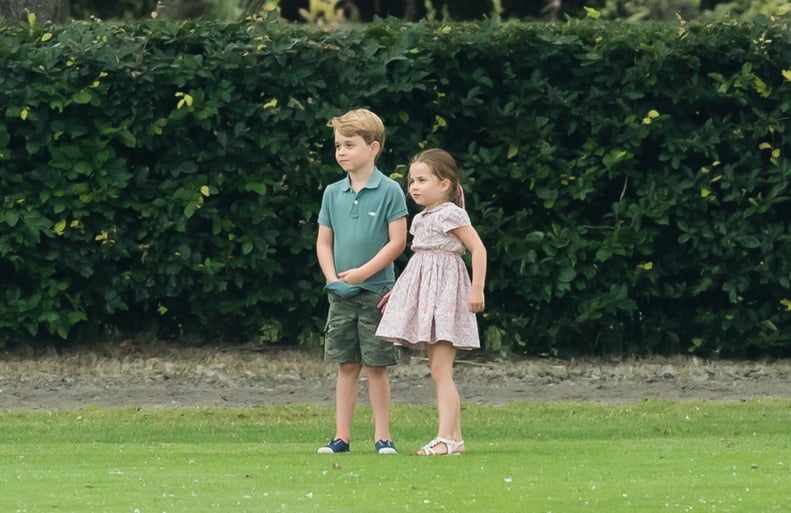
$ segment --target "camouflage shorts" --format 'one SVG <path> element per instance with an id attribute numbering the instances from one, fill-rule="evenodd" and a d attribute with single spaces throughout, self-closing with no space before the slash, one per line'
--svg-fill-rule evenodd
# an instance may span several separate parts
<path id="1" fill-rule="evenodd" d="M 351 297 L 342 297 L 333 293 L 328 293 L 329 309 L 325 331 L 325 361 L 337 363 L 359 363 L 371 367 L 382 367 L 395 365 L 397 361 L 395 347 L 392 343 L 375 336 L 375 332 L 381 319 L 381 313 L 377 307 L 381 296 L 372 292 L 364 291 Z"/>

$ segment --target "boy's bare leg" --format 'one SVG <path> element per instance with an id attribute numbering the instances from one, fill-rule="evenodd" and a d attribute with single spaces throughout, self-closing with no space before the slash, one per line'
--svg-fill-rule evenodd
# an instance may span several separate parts
<path id="1" fill-rule="evenodd" d="M 392 440 L 389 425 L 389 419 L 391 396 L 391 390 L 388 375 L 388 371 L 387 367 L 365 367 L 369 390 L 369 397 L 373 414 L 375 427 L 374 441 L 385 440 Z"/>
<path id="2" fill-rule="evenodd" d="M 336 385 L 336 432 L 333 439 L 339 438 L 350 444 L 351 438 L 351 427 L 359 389 L 359 377 L 362 365 L 358 363 L 340 363 Z"/>

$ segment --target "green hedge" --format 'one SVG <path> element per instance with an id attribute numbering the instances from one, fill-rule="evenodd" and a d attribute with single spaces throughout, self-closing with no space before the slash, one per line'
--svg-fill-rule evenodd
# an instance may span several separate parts
<path id="1" fill-rule="evenodd" d="M 342 175 L 334 160 L 328 118 L 360 105 L 380 113 L 389 130 L 380 166 L 403 175 L 408 158 L 422 147 L 439 145 L 454 153 L 464 170 L 470 215 L 489 249 L 488 312 L 480 319 L 486 347 L 540 354 L 698 351 L 728 355 L 789 350 L 791 255 L 789 249 L 788 132 L 791 103 L 791 41 L 788 19 L 757 18 L 753 23 L 631 25 L 591 20 L 552 25 L 486 22 L 463 24 L 411 24 L 385 19 L 359 29 L 317 29 L 255 19 L 241 23 L 145 21 L 129 24 L 6 25 L 0 28 L 0 192 L 0 272 L 5 286 L 0 294 L 0 345 L 27 337 L 96 338 L 113 331 L 136 332 L 158 323 L 161 335 L 182 333 L 201 340 L 264 339 L 293 343 L 317 339 L 327 309 L 313 246 L 322 187 Z"/>

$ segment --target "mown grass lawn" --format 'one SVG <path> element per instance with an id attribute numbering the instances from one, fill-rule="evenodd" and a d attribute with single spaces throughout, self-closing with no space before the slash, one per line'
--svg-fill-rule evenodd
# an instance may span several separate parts
<path id="1" fill-rule="evenodd" d="M 791 401 L 759 400 L 741 403 L 647 401 L 615 406 L 588 403 L 512 404 L 504 407 L 466 406 L 463 413 L 467 451 L 463 456 L 424 458 L 408 455 L 431 437 L 435 426 L 434 408 L 394 405 L 391 423 L 401 455 L 380 456 L 373 453 L 369 409 L 358 409 L 351 454 L 318 456 L 316 449 L 332 434 L 333 410 L 304 405 L 233 409 L 176 409 L 94 408 L 48 412 L 15 410 L 0 412 L 0 512 L 150 513 L 251 512 L 594 512 L 754 512 L 789 511 Z"/>

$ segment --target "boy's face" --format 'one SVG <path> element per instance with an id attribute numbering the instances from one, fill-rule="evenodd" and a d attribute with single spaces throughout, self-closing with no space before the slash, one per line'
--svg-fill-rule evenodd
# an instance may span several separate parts
<path id="1" fill-rule="evenodd" d="M 379 148 L 379 143 L 375 141 L 368 145 L 360 135 L 350 136 L 345 136 L 335 130 L 335 154 L 336 160 L 342 169 L 348 173 L 353 173 L 371 168 L 375 161 Z"/>

